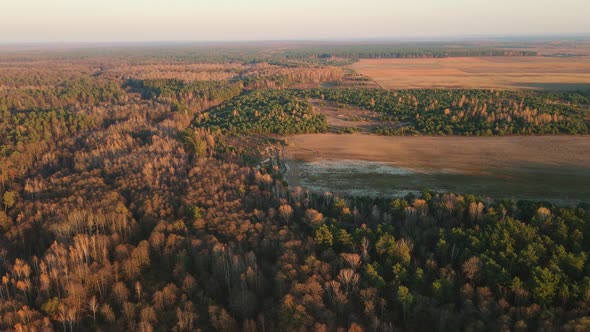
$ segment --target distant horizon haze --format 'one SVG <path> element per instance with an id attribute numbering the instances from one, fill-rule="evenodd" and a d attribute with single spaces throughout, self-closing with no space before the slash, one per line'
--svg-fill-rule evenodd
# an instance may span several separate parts
<path id="1" fill-rule="evenodd" d="M 59 46 L 79 48 L 91 47 L 148 47 L 171 46 L 212 46 L 267 45 L 291 44 L 296 45 L 348 45 L 352 45 L 407 44 L 460 43 L 532 42 L 575 41 L 590 41 L 590 32 L 581 34 L 542 34 L 520 35 L 470 35 L 417 37 L 413 38 L 409 37 L 373 38 L 326 38 L 320 39 L 306 38 L 284 39 L 220 40 L 128 40 L 106 41 L 0 41 L 0 46 L 22 46 L 47 47 Z"/>
<path id="2" fill-rule="evenodd" d="M 288 41 L 412 41 L 523 37 L 532 36 L 590 36 L 590 1 L 572 0 L 552 1 L 542 0 L 498 1 L 480 0 L 459 0 L 437 1 L 433 0 L 403 1 L 368 0 L 362 2 L 346 0 L 325 0 L 320 2 L 308 0 L 288 1 L 253 0 L 249 1 L 215 0 L 190 1 L 186 0 L 118 0 L 87 1 L 65 0 L 46 1 L 36 0 L 4 1 L 0 5 L 0 44 L 27 43 L 82 43 L 211 42 Z"/>

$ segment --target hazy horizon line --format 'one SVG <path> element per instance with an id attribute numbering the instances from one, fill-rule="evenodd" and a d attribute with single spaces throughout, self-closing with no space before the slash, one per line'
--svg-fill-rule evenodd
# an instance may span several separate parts
<path id="1" fill-rule="evenodd" d="M 48 41 L 4 41 L 0 40 L 0 46 L 72 45 L 118 45 L 146 45 L 169 44 L 237 44 L 260 43 L 285 43 L 289 42 L 302 43 L 308 42 L 313 43 L 328 43 L 347 42 L 354 43 L 371 42 L 380 43 L 434 42 L 545 42 L 563 40 L 578 40 L 590 39 L 590 32 L 584 33 L 544 34 L 516 34 L 512 35 L 504 34 L 487 34 L 440 36 L 412 36 L 404 37 L 396 36 L 388 37 L 330 38 L 297 38 L 275 39 L 252 39 L 248 40 L 236 39 L 202 40 L 153 40 L 149 41 L 145 40 L 124 40 L 102 41 L 76 41 L 72 40 L 56 41 L 52 40 Z"/>

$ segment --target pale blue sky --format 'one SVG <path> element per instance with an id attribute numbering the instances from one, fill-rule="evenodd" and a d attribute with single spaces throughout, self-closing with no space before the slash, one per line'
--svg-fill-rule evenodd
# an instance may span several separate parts
<path id="1" fill-rule="evenodd" d="M 99 0 L 0 0 L 0 42 L 84 42 L 258 40 L 392 38 L 417 38 L 495 35 L 590 34 L 590 0 L 356 0 L 300 0 L 294 1 L 246 0 Z"/>

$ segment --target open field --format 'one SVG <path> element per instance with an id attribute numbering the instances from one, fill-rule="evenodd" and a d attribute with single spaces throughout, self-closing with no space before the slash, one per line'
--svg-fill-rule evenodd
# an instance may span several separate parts
<path id="1" fill-rule="evenodd" d="M 363 59 L 349 67 L 361 74 L 371 78 L 384 88 L 389 89 L 463 88 L 534 89 L 563 90 L 590 90 L 590 57 L 470 57 L 464 58 L 382 59 Z"/>
<path id="2" fill-rule="evenodd" d="M 293 136 L 285 151 L 291 170 L 288 179 L 292 185 L 300 185 L 316 191 L 330 191 L 353 194 L 400 196 L 428 188 L 437 190 L 479 194 L 487 196 L 502 198 L 550 200 L 566 204 L 590 200 L 590 137 L 541 136 L 513 137 L 390 137 L 367 135 L 347 135 L 322 134 Z"/>

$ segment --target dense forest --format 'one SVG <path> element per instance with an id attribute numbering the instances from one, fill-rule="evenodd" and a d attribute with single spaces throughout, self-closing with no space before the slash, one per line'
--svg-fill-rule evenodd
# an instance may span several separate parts
<path id="1" fill-rule="evenodd" d="M 327 131 L 327 123 L 324 115 L 313 113 L 311 104 L 305 100 L 298 98 L 292 93 L 274 90 L 266 90 L 249 93 L 233 99 L 209 111 L 199 114 L 196 120 L 196 126 L 215 131 L 221 130 L 241 134 L 266 134 L 270 133 L 283 134 L 312 133 L 323 132 Z"/>
<path id="2" fill-rule="evenodd" d="M 402 124 L 396 129 L 386 129 L 378 130 L 379 134 L 397 135 L 410 134 L 441 135 L 472 135 L 483 136 L 517 134 L 588 134 L 590 130 L 590 123 L 587 116 L 590 105 L 590 98 L 586 95 L 574 92 L 560 93 L 544 92 L 473 90 L 401 90 L 393 91 L 378 89 L 314 89 L 296 92 L 302 96 L 324 99 L 339 103 L 377 111 L 383 114 L 385 120 L 396 121 Z"/>
<path id="3" fill-rule="evenodd" d="M 581 331 L 590 330 L 590 204 L 564 207 L 547 202 L 501 201 L 465 194 L 425 192 L 396 199 L 356 197 L 311 192 L 287 184 L 279 167 L 258 163 L 264 157 L 255 150 L 226 148 L 248 140 L 249 135 L 309 133 L 326 131 L 326 117 L 313 112 L 309 97 L 374 110 L 404 125 L 389 134 L 437 134 L 486 135 L 555 133 L 586 134 L 588 97 L 578 94 L 466 90 L 448 91 L 438 90 L 406 91 L 319 89 L 319 83 L 341 78 L 338 68 L 264 63 L 266 58 L 246 49 L 244 56 L 232 49 L 218 53 L 208 50 L 172 52 L 127 50 L 116 56 L 75 51 L 68 55 L 49 55 L 45 62 L 33 56 L 1 57 L 0 87 L 0 331 L 365 331 L 550 330 Z"/>

